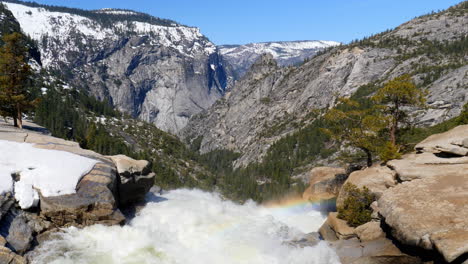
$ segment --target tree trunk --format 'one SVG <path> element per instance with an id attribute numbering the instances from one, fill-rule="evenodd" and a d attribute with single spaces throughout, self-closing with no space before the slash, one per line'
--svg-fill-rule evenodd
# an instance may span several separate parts
<path id="1" fill-rule="evenodd" d="M 362 150 L 366 153 L 367 157 L 367 166 L 370 167 L 373 165 L 372 156 L 372 154 L 370 150 L 365 148 L 362 148 Z"/>
<path id="2" fill-rule="evenodd" d="M 391 127 L 390 130 L 390 140 L 393 145 L 396 145 L 396 130 L 397 130 L 395 122 L 394 122 Z"/>
<path id="3" fill-rule="evenodd" d="M 394 102 L 395 106 L 395 109 L 393 115 L 392 125 L 390 129 L 390 139 L 392 144 L 395 145 L 396 145 L 396 140 L 397 142 L 396 136 L 398 128 L 398 124 L 400 117 L 399 102 L 397 101 Z"/>
<path id="4" fill-rule="evenodd" d="M 16 108 L 17 112 L 16 110 L 17 117 L 16 118 L 18 122 L 17 123 L 17 127 L 21 129 L 23 128 L 22 119 L 22 114 L 21 109 L 19 105 L 17 105 L 17 110 Z"/>
<path id="5" fill-rule="evenodd" d="M 14 126 L 14 127 L 18 127 L 18 122 L 16 116 L 13 116 Z"/>

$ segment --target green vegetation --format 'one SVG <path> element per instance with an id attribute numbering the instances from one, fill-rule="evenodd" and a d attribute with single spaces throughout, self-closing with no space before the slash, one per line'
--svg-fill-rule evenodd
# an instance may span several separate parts
<path id="1" fill-rule="evenodd" d="M 210 169 L 217 176 L 216 183 L 216 187 L 227 197 L 234 200 L 243 201 L 250 199 L 258 201 L 263 201 L 280 197 L 289 192 L 302 192 L 305 188 L 302 182 L 291 179 L 297 168 L 308 164 L 313 161 L 318 157 L 326 158 L 334 152 L 334 150 L 325 146 L 325 142 L 329 141 L 329 136 L 322 132 L 321 127 L 324 127 L 326 122 L 322 119 L 317 119 L 310 124 L 289 135 L 284 137 L 277 141 L 270 147 L 262 161 L 252 163 L 245 167 L 234 169 L 231 165 L 239 156 L 239 154 L 226 150 L 218 150 L 202 155 L 199 161 Z"/>
<path id="2" fill-rule="evenodd" d="M 346 195 L 346 199 L 344 201 L 342 206 L 337 208 L 338 212 L 338 218 L 342 219 L 347 221 L 348 225 L 355 227 L 359 226 L 368 222 L 371 220 L 372 209 L 370 207 L 371 203 L 375 201 L 375 197 L 370 193 L 369 189 L 365 186 L 361 189 L 351 183 L 347 183 L 347 184 L 343 186 L 343 191 Z"/>
<path id="3" fill-rule="evenodd" d="M 9 116 L 13 118 L 15 127 L 22 128 L 22 124 L 23 114 L 32 109 L 37 102 L 33 97 L 30 87 L 29 78 L 32 73 L 27 58 L 27 50 L 23 42 L 24 39 L 20 33 L 5 34 L 2 39 L 4 44 L 0 49 L 0 114 L 4 116 Z"/>
<path id="4" fill-rule="evenodd" d="M 380 133 L 387 125 L 387 119 L 378 112 L 376 107 L 364 107 L 356 101 L 342 98 L 338 107 L 332 109 L 325 114 L 325 118 L 330 124 L 328 128 L 323 128 L 324 132 L 331 136 L 333 140 L 346 143 L 348 145 L 362 150 L 367 155 L 367 166 L 372 166 L 373 160 L 372 155 L 379 150 L 381 144 L 378 144 Z"/>
<path id="5" fill-rule="evenodd" d="M 397 142 L 397 135 L 399 132 L 400 125 L 408 119 L 408 110 L 404 110 L 404 107 L 425 107 L 425 105 L 427 92 L 420 89 L 413 83 L 409 75 L 405 74 L 387 82 L 383 88 L 379 89 L 375 95 L 372 98 L 382 110 L 383 114 L 388 118 L 390 125 L 389 134 L 392 145 L 396 146 Z"/>
<path id="6" fill-rule="evenodd" d="M 56 84 L 52 84 L 48 86 L 46 94 L 40 96 L 40 103 L 38 104 L 35 112 L 34 121 L 50 130 L 53 135 L 62 138 L 78 142 L 83 147 L 107 155 L 120 154 L 130 154 L 130 148 L 126 146 L 122 138 L 110 136 L 103 125 L 96 121 L 96 116 L 116 116 L 117 114 L 110 105 L 99 101 L 94 98 L 76 90 L 69 90 L 63 89 L 60 93 Z"/>

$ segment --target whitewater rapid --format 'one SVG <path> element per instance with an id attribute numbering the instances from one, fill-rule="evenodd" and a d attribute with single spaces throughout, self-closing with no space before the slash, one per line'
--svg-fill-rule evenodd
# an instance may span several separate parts
<path id="1" fill-rule="evenodd" d="M 180 189 L 169 192 L 159 197 L 153 196 L 148 203 L 129 224 L 122 227 L 96 225 L 82 229 L 68 228 L 55 239 L 44 243 L 37 251 L 32 263 L 67 264 L 211 264 L 330 264 L 339 263 L 338 256 L 322 241 L 315 246 L 302 248 L 287 242 L 302 238 L 304 233 L 317 231 L 325 217 L 309 205 L 276 207 L 264 207 L 251 202 L 241 205 L 222 199 L 219 195 L 195 190 Z"/>

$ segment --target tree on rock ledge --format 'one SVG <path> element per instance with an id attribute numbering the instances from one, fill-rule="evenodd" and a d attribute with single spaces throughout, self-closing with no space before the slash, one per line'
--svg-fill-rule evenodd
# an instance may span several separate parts
<path id="1" fill-rule="evenodd" d="M 373 162 L 373 153 L 376 153 L 379 149 L 381 140 L 379 137 L 379 132 L 388 125 L 388 121 L 377 111 L 377 108 L 368 108 L 353 100 L 345 98 L 339 98 L 339 105 L 326 113 L 324 117 L 328 121 L 329 125 L 327 128 L 323 128 L 324 132 L 329 135 L 334 139 L 345 143 L 350 146 L 360 149 L 367 155 L 367 166 L 372 166 Z"/>
<path id="2" fill-rule="evenodd" d="M 24 44 L 24 36 L 16 32 L 11 34 L 7 34 L 3 36 L 4 45 L 0 49 L 0 114 L 4 116 L 10 116 L 13 118 L 15 127 L 22 128 L 22 114 L 27 111 L 33 108 L 36 102 L 30 98 L 32 97 L 28 88 L 28 80 L 31 74 L 31 68 L 28 64 L 27 57 L 27 50 Z"/>
<path id="3" fill-rule="evenodd" d="M 390 141 L 393 146 L 397 146 L 397 137 L 399 132 L 400 124 L 404 122 L 408 119 L 408 107 L 424 107 L 426 101 L 425 97 L 427 92 L 417 87 L 412 81 L 410 75 L 406 74 L 395 78 L 386 83 L 372 98 L 377 104 L 381 104 L 383 112 L 390 120 L 389 132 L 390 136 Z"/>

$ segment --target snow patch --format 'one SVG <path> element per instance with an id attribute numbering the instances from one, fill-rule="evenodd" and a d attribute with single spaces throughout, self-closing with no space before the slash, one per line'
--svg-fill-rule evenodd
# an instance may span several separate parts
<path id="1" fill-rule="evenodd" d="M 63 151 L 40 149 L 34 147 L 33 144 L 12 142 L 10 141 L 0 140 L 0 194 L 14 190 L 16 199 L 17 199 L 21 208 L 26 209 L 36 206 L 39 200 L 38 190 L 45 197 L 58 196 L 68 194 L 72 194 L 76 192 L 76 186 L 80 179 L 93 168 L 98 161 Z M 19 181 L 15 182 L 13 186 L 12 174 L 19 173 Z"/>

